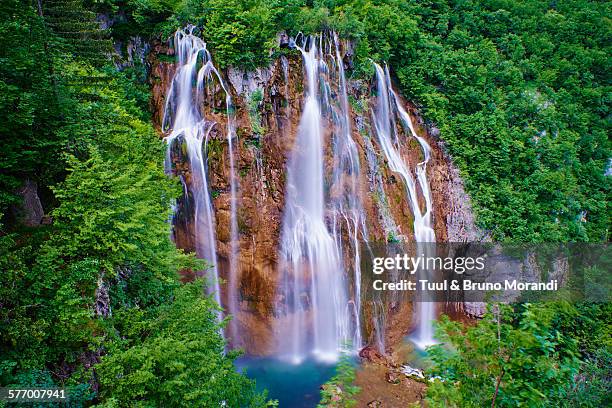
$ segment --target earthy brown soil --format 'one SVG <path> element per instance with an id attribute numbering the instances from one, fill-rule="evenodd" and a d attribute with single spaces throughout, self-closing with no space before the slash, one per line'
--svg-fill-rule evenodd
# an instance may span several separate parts
<path id="1" fill-rule="evenodd" d="M 355 384 L 361 388 L 361 390 L 357 397 L 357 407 L 404 408 L 408 407 L 410 403 L 418 402 L 423 399 L 426 388 L 425 384 L 408 378 L 401 374 L 397 376 L 398 383 L 388 382 L 388 375 L 391 369 L 383 365 L 371 363 L 365 363 L 357 373 Z"/>

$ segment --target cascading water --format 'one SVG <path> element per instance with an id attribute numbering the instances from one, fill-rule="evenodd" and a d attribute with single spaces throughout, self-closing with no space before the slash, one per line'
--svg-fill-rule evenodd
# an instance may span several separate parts
<path id="1" fill-rule="evenodd" d="M 234 300 L 231 288 L 236 287 L 237 228 L 236 215 L 236 179 L 234 169 L 234 159 L 233 140 L 235 136 L 235 127 L 231 97 L 219 73 L 213 64 L 205 42 L 193 34 L 194 27 L 190 26 L 183 30 L 178 30 L 174 37 L 174 45 L 177 58 L 177 70 L 172 80 L 166 101 L 162 129 L 167 133 L 166 140 L 168 145 L 166 161 L 166 171 L 173 172 L 173 146 L 185 144 L 190 171 L 189 184 L 182 178 L 185 197 L 191 194 L 193 205 L 196 255 L 210 264 L 208 275 L 212 282 L 208 289 L 214 293 L 216 301 L 221 305 L 219 282 L 219 276 L 215 232 L 215 219 L 207 179 L 206 150 L 209 133 L 217 123 L 205 118 L 201 110 L 205 95 L 214 96 L 215 87 L 219 85 L 225 94 L 228 121 L 226 130 L 229 147 L 230 169 L 231 245 L 229 262 L 230 266 L 229 276 L 230 296 L 229 306 L 231 311 Z"/>
<path id="2" fill-rule="evenodd" d="M 228 300 L 227 304 L 230 313 L 235 317 L 238 310 L 238 290 L 239 285 L 238 280 L 238 247 L 239 239 L 238 234 L 237 211 L 237 193 L 238 183 L 235 170 L 234 149 L 234 139 L 236 135 L 235 127 L 234 110 L 229 93 L 223 84 L 221 84 L 226 94 L 226 102 L 228 122 L 227 123 L 227 131 L 228 149 L 230 168 L 230 243 L 228 285 Z M 234 317 L 229 323 L 234 340 L 237 340 L 240 334 L 238 331 L 237 321 Z"/>
<path id="3" fill-rule="evenodd" d="M 425 140 L 416 134 L 410 117 L 404 109 L 392 88 L 388 66 L 384 69 L 379 65 L 375 63 L 378 96 L 376 110 L 372 112 L 375 131 L 391 171 L 400 174 L 406 186 L 414 221 L 413 223 L 415 239 L 417 246 L 417 254 L 429 256 L 434 252 L 435 234 L 431 224 L 432 212 L 432 203 L 429 185 L 426 175 L 426 167 L 430 157 L 430 147 Z M 397 113 L 404 129 L 408 129 L 411 135 L 419 142 L 423 155 L 423 161 L 417 164 L 415 171 L 421 192 L 425 202 L 425 211 L 422 212 L 419 203 L 416 184 L 412 174 L 400 153 L 400 141 L 396 134 L 395 114 Z M 426 298 L 421 298 L 417 306 L 417 314 L 418 326 L 413 339 L 418 348 L 422 348 L 435 343 L 433 336 L 433 321 L 435 317 L 435 304 Z M 419 270 L 420 279 L 425 279 L 427 270 Z"/>
<path id="4" fill-rule="evenodd" d="M 348 238 L 347 250 L 352 256 L 352 265 L 344 266 L 342 270 L 353 270 L 353 289 L 349 300 L 347 313 L 351 316 L 351 322 L 354 326 L 350 328 L 352 345 L 359 348 L 362 343 L 360 318 L 361 314 L 361 298 L 360 237 L 367 242 L 367 233 L 363 208 L 361 204 L 361 196 L 359 188 L 360 166 L 357 146 L 351 135 L 350 115 L 343 60 L 340 53 L 338 37 L 332 32 L 333 48 L 326 53 L 333 57 L 331 61 L 335 69 L 329 70 L 330 84 L 337 84 L 337 89 L 335 97 L 329 92 L 328 105 L 332 107 L 332 120 L 335 125 L 333 136 L 333 166 L 331 202 L 331 212 L 333 217 L 332 234 L 342 254 L 343 230 Z M 332 46 L 331 41 L 327 45 Z"/>
<path id="5" fill-rule="evenodd" d="M 332 44 L 321 35 L 316 39 L 312 36 L 304 42 L 303 47 L 296 46 L 302 54 L 307 85 L 302 114 L 294 147 L 288 162 L 285 205 L 280 247 L 282 281 L 279 290 L 286 308 L 288 330 L 281 327 L 281 351 L 297 364 L 312 352 L 320 360 L 335 361 L 344 342 L 352 342 L 355 347 L 362 346 L 359 319 L 359 258 L 357 234 L 363 225 L 363 216 L 359 209 L 356 180 L 359 170 L 356 148 L 350 134 L 346 86 L 342 64 L 336 41 Z M 324 153 L 325 137 L 323 129 L 324 124 L 334 129 L 334 172 L 331 183 L 338 183 L 338 194 L 325 203 Z M 347 281 L 341 243 L 343 224 L 353 245 L 356 278 L 352 295 L 347 294 Z M 340 95 L 340 106 L 333 105 L 331 96 L 335 89 Z M 334 61 L 333 73 L 325 61 L 326 57 Z"/>
<path id="6" fill-rule="evenodd" d="M 281 281 L 278 290 L 282 305 L 277 306 L 277 316 L 285 316 L 280 341 L 281 352 L 296 363 L 313 353 L 318 359 L 333 361 L 346 343 L 358 348 L 362 345 L 361 314 L 360 242 L 367 242 L 367 231 L 359 183 L 360 173 L 359 152 L 351 131 L 351 121 L 344 67 L 337 36 L 328 34 L 306 39 L 302 46 L 296 46 L 302 54 L 306 85 L 302 112 L 294 147 L 287 164 L 285 208 L 279 250 Z M 237 312 L 238 264 L 238 232 L 236 215 L 238 182 L 235 172 L 234 155 L 236 131 L 231 97 L 202 40 L 193 34 L 193 27 L 176 32 L 174 40 L 178 65 L 170 87 L 164 113 L 163 129 L 168 135 L 167 171 L 174 172 L 173 163 L 185 155 L 191 172 L 181 175 L 184 189 L 184 202 L 193 204 L 196 254 L 210 263 L 208 274 L 214 282 L 209 288 L 220 304 L 219 273 L 215 234 L 215 220 L 207 177 L 206 149 L 210 132 L 217 124 L 205 117 L 202 111 L 206 98 L 213 98 L 216 90 L 224 91 L 227 110 L 227 133 L 230 173 L 230 244 L 228 264 L 228 299 L 226 304 L 231 314 Z M 400 174 L 406 186 L 414 221 L 414 232 L 417 245 L 436 241 L 431 223 L 432 203 L 426 171 L 431 151 L 426 141 L 417 135 L 410 118 L 392 88 L 388 71 L 375 63 L 378 94 L 377 105 L 372 115 L 376 135 L 391 170 Z M 400 141 L 396 133 L 396 121 L 419 142 L 424 158 L 412 172 L 400 154 Z M 432 302 L 419 303 L 419 321 L 415 341 L 420 347 L 433 343 L 432 320 L 436 317 Z M 330 144 L 331 171 L 325 172 L 325 147 Z M 384 345 L 383 327 L 377 327 L 377 336 Z M 426 204 L 423 212 L 419 204 L 419 190 Z M 283 65 L 284 78 L 288 80 L 287 61 Z M 419 245 L 419 252 L 428 251 L 431 246 Z M 237 329 L 230 324 L 230 332 L 237 336 Z"/>

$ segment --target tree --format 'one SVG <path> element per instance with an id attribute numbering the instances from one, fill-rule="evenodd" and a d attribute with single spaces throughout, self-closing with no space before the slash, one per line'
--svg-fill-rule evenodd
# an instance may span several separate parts
<path id="1" fill-rule="evenodd" d="M 317 407 L 322 408 L 322 407 L 347 408 L 354 407 L 357 402 L 353 397 L 359 393 L 360 388 L 354 385 L 355 377 L 355 363 L 350 355 L 343 353 L 337 366 L 335 375 L 326 383 L 321 388 L 321 400 Z"/>
<path id="2" fill-rule="evenodd" d="M 156 318 L 153 322 L 141 321 L 141 330 L 131 335 L 143 339 L 126 350 L 112 350 L 96 368 L 101 384 L 101 398 L 106 402 L 101 406 L 128 406 L 137 407 L 166 405 L 179 407 L 206 406 L 251 407 L 267 407 L 265 395 L 256 392 L 254 382 L 236 371 L 233 363 L 236 353 L 224 354 L 225 342 L 220 334 L 225 323 L 218 323 L 218 307 L 211 296 L 203 296 L 203 281 L 197 281 L 178 288 L 173 301 L 160 307 Z"/>
<path id="3" fill-rule="evenodd" d="M 431 383 L 427 392 L 427 403 L 433 407 L 475 407 L 490 406 L 509 407 L 523 405 L 533 407 L 556 406 L 579 379 L 578 373 L 581 366 L 579 346 L 581 340 L 564 328 L 563 321 L 572 321 L 579 316 L 575 307 L 562 303 L 526 304 L 513 306 L 495 304 L 478 324 L 467 327 L 446 317 L 442 318 L 439 324 L 438 337 L 442 343 L 429 348 L 429 353 L 433 362 L 430 374 L 442 378 Z"/>
<path id="4" fill-rule="evenodd" d="M 64 58 L 63 54 L 49 44 L 55 41 L 55 37 L 46 27 L 43 20 L 27 1 L 17 0 L 8 0 L 0 5 L 0 34 L 4 40 L 4 45 L 0 49 L 0 131 L 3 139 L 3 153 L 0 159 L 0 217 L 7 212 L 9 205 L 18 204 L 19 200 L 15 190 L 27 179 L 44 185 L 56 182 L 63 169 L 60 156 L 64 140 L 58 132 L 67 109 L 60 78 L 55 75 L 54 65 Z"/>

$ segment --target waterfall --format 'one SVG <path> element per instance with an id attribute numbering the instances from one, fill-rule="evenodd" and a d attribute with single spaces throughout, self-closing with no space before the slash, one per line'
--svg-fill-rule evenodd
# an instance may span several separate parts
<path id="1" fill-rule="evenodd" d="M 226 94 L 227 124 L 227 131 L 228 149 L 230 168 L 230 245 L 229 262 L 228 285 L 228 298 L 227 305 L 230 313 L 233 317 L 230 321 L 229 326 L 234 340 L 238 340 L 240 334 L 237 325 L 238 300 L 239 296 L 238 290 L 239 284 L 238 267 L 237 262 L 239 258 L 238 249 L 239 239 L 238 234 L 237 211 L 237 197 L 238 179 L 236 176 L 234 154 L 234 139 L 236 136 L 234 110 L 229 93 L 221 81 L 221 84 Z"/>
<path id="2" fill-rule="evenodd" d="M 342 346 L 351 341 L 355 347 L 361 347 L 361 340 L 359 287 L 360 283 L 358 235 L 365 227 L 359 202 L 357 181 L 359 166 L 356 147 L 350 132 L 350 121 L 343 66 L 336 37 L 321 36 L 305 38 L 303 46 L 296 46 L 302 55 L 307 86 L 296 140 L 288 162 L 284 213 L 280 245 L 281 273 L 280 296 L 284 301 L 288 318 L 280 336 L 280 351 L 297 364 L 311 353 L 319 360 L 335 361 Z M 324 129 L 332 129 L 333 157 L 334 168 L 330 183 L 331 197 L 326 201 L 324 169 L 324 148 L 326 140 Z M 343 257 L 342 230 L 347 234 L 353 255 L 353 292 L 349 295 L 345 261 Z M 327 64 L 326 59 L 331 61 L 332 68 Z"/>
<path id="3" fill-rule="evenodd" d="M 370 137 L 364 137 L 366 158 L 370 180 L 370 190 L 374 198 L 380 216 L 385 238 L 390 236 L 397 237 L 399 234 L 399 229 L 391 213 L 388 200 L 383 185 L 383 181 L 377 153 Z M 377 348 L 380 352 L 385 353 L 386 347 L 385 337 L 386 327 L 386 304 L 381 297 L 380 292 L 372 295 L 370 300 L 372 309 L 371 316 L 374 328 L 374 340 Z M 362 123 L 361 130 L 366 130 Z M 391 296 L 395 296 L 394 292 Z"/>
<path id="4" fill-rule="evenodd" d="M 365 216 L 361 201 L 361 196 L 358 184 L 361 172 L 357 146 L 351 134 L 351 120 L 346 85 L 346 80 L 343 61 L 340 53 L 338 37 L 334 32 L 330 34 L 333 44 L 333 49 L 326 54 L 336 56 L 332 61 L 336 68 L 329 71 L 332 78 L 337 74 L 337 78 L 328 82 L 337 84 L 337 88 L 335 98 L 330 96 L 327 102 L 329 106 L 334 107 L 334 100 L 338 101 L 336 109 L 332 109 L 332 120 L 334 124 L 333 143 L 333 164 L 331 204 L 331 211 L 333 218 L 332 233 L 337 246 L 342 249 L 343 236 L 342 232 L 345 231 L 348 241 L 347 253 L 352 254 L 352 264 L 341 268 L 346 271 L 352 268 L 353 273 L 351 297 L 347 305 L 353 327 L 349 328 L 351 342 L 354 347 L 360 347 L 362 343 L 360 318 L 361 314 L 361 272 L 360 237 L 367 242 L 367 232 L 365 224 Z"/>
<path id="5" fill-rule="evenodd" d="M 426 175 L 426 167 L 430 157 L 430 147 L 425 140 L 416 134 L 410 117 L 404 109 L 392 87 L 388 67 L 383 68 L 374 62 L 376 71 L 377 91 L 377 107 L 372 113 L 374 126 L 378 139 L 391 171 L 398 173 L 404 181 L 414 220 L 413 225 L 417 251 L 418 255 L 433 256 L 435 239 L 435 235 L 432 225 L 432 203 L 429 185 Z M 424 160 L 417 164 L 415 170 L 416 176 L 425 204 L 425 211 L 421 212 L 417 192 L 417 186 L 413 176 L 400 153 L 401 144 L 397 135 L 395 117 L 397 113 L 403 128 L 408 130 L 411 136 L 417 140 L 421 147 Z M 435 304 L 426 298 L 421 298 L 417 306 L 417 328 L 413 339 L 418 348 L 423 348 L 434 343 L 433 334 L 433 322 L 435 318 Z M 428 271 L 419 269 L 419 279 L 425 279 Z"/>
<path id="6" fill-rule="evenodd" d="M 218 71 L 214 66 L 205 42 L 193 34 L 194 27 L 190 26 L 185 29 L 176 31 L 174 38 L 175 53 L 177 57 L 177 69 L 171 83 L 165 105 L 162 129 L 167 135 L 165 139 L 168 145 L 166 157 L 166 172 L 173 173 L 173 161 L 180 158 L 181 146 L 186 146 L 186 154 L 189 164 L 189 182 L 181 175 L 185 198 L 192 196 L 196 255 L 209 263 L 207 275 L 211 282 L 208 289 L 214 295 L 217 302 L 221 305 L 215 231 L 215 218 L 208 184 L 206 151 L 209 134 L 218 123 L 206 119 L 201 109 L 206 95 L 214 97 L 215 87 L 219 86 L 224 93 L 227 112 L 227 139 L 229 144 L 231 233 L 229 268 L 230 294 L 230 313 L 235 297 L 231 298 L 232 286 L 236 286 L 237 229 L 236 214 L 236 195 L 237 185 L 234 168 L 234 152 L 235 124 L 231 97 Z"/>
<path id="7" fill-rule="evenodd" d="M 352 134 L 347 85 L 339 40 L 333 32 L 315 37 L 302 38 L 301 45 L 295 45 L 302 55 L 305 88 L 301 115 L 294 144 L 287 160 L 285 202 L 279 245 L 279 270 L 280 278 L 275 306 L 280 353 L 294 362 L 299 362 L 311 355 L 322 361 L 335 361 L 346 343 L 358 349 L 363 345 L 361 321 L 361 243 L 369 241 L 360 183 L 361 172 L 358 146 Z M 194 27 L 176 31 L 174 42 L 178 66 L 168 92 L 162 126 L 168 145 L 165 170 L 180 175 L 184 194 L 181 200 L 193 214 L 196 255 L 210 263 L 206 274 L 212 282 L 208 289 L 220 304 L 219 271 L 215 232 L 215 217 L 208 183 L 207 148 L 211 132 L 218 124 L 205 116 L 203 108 L 220 90 L 225 98 L 227 122 L 223 130 L 226 134 L 229 154 L 230 240 L 228 249 L 226 307 L 235 316 L 238 311 L 239 285 L 237 204 L 238 178 L 235 171 L 236 121 L 231 96 L 206 47 L 206 43 L 193 34 Z M 432 227 L 432 202 L 426 170 L 430 157 L 430 146 L 415 131 L 410 117 L 392 88 L 388 69 L 375 64 L 378 95 L 376 108 L 372 111 L 373 126 L 378 142 L 391 171 L 398 173 L 404 182 L 414 220 L 414 233 L 418 252 L 430 252 L 436 236 Z M 430 302 L 418 303 L 418 324 L 414 342 L 422 347 L 433 342 L 432 321 L 435 317 L 434 303 Z M 402 144 L 397 131 L 400 127 L 419 143 L 424 159 L 412 169 L 400 154 Z M 384 306 L 382 302 L 375 311 L 381 317 L 375 321 L 377 342 L 384 347 Z M 288 82 L 288 60 L 281 61 L 286 87 Z M 185 159 L 190 167 L 188 173 L 175 165 Z M 239 336 L 235 323 L 230 323 L 228 334 Z M 392 219 L 385 224 L 385 230 L 397 229 Z M 366 146 L 368 153 L 373 147 L 368 139 Z M 422 211 L 419 199 L 425 204 Z"/>

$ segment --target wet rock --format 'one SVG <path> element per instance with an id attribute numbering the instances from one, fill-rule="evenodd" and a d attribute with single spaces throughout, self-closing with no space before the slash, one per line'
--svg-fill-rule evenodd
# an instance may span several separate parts
<path id="1" fill-rule="evenodd" d="M 101 30 L 107 30 L 112 26 L 113 22 L 112 17 L 108 14 L 99 14 L 96 16 L 96 20 L 99 24 Z"/>
<path id="2" fill-rule="evenodd" d="M 450 158 L 447 157 L 448 166 L 447 185 L 446 187 L 447 193 L 448 208 L 446 216 L 446 225 L 449 242 L 462 242 L 485 241 L 491 241 L 485 232 L 476 227 L 470 198 L 466 192 L 463 181 L 458 170 L 453 164 Z"/>
<path id="3" fill-rule="evenodd" d="M 152 112 L 153 123 L 156 128 L 161 131 L 161 127 L 163 122 L 163 113 L 169 90 L 169 86 L 176 70 L 176 64 L 160 61 L 155 57 L 159 53 L 164 53 L 168 48 L 159 44 L 158 43 L 157 52 L 151 54 L 148 59 L 152 65 L 149 76 L 149 81 L 152 85 L 151 92 L 151 99 L 150 103 Z"/>
<path id="4" fill-rule="evenodd" d="M 263 91 L 267 88 L 273 75 L 275 67 L 275 62 L 270 65 L 271 66 L 258 68 L 253 71 L 247 71 L 234 67 L 227 68 L 227 76 L 229 81 L 234 90 L 237 95 L 251 95 L 255 90 L 259 89 Z"/>
<path id="5" fill-rule="evenodd" d="M 282 60 L 273 61 L 269 66 L 252 71 L 230 68 L 221 73 L 227 83 L 235 108 L 236 131 L 239 136 L 235 148 L 235 161 L 239 179 L 237 220 L 240 237 L 238 267 L 239 297 L 234 318 L 239 331 L 248 335 L 229 336 L 232 346 L 243 347 L 248 354 L 260 355 L 271 352 L 279 335 L 275 324 L 283 317 L 282 304 L 285 300 L 278 298 L 276 291 L 279 279 L 278 252 L 283 215 L 288 152 L 292 150 L 300 120 L 304 89 L 302 63 L 300 55 L 288 55 Z M 356 105 L 351 105 L 351 130 L 357 147 L 362 170 L 359 183 L 368 229 L 369 240 L 381 242 L 391 238 L 413 241 L 413 219 L 406 197 L 405 187 L 388 168 L 382 159 L 378 142 L 372 132 L 370 118 L 372 93 L 368 82 L 349 80 L 348 91 Z M 420 127 L 416 130 L 432 146 L 432 158 L 427 170 L 435 205 L 433 210 L 436 235 L 440 240 L 470 240 L 481 235 L 474 225 L 468 198 L 457 172 L 452 174 L 452 165 L 433 131 L 427 132 L 421 120 L 414 120 Z M 228 145 L 226 141 L 223 93 L 219 91 L 215 100 L 206 99 L 201 107 L 207 119 L 217 123 L 209 136 L 209 147 L 217 149 L 208 155 L 208 171 L 213 197 L 221 278 L 226 281 L 228 271 L 230 218 Z M 160 129 L 169 85 L 177 66 L 168 58 L 155 58 L 156 53 L 171 55 L 173 51 L 167 44 L 156 42 L 152 47 L 153 51 L 147 60 L 151 64 L 152 108 L 156 128 Z M 404 301 L 401 308 L 388 309 L 385 344 L 390 351 L 402 340 L 411 327 L 412 305 Z M 174 235 L 178 247 L 193 251 L 195 235 L 188 199 L 179 200 Z M 254 135 L 248 102 L 250 96 L 257 88 L 262 90 L 263 98 L 257 108 L 263 130 Z M 388 358 L 370 345 L 358 353 L 364 360 L 383 365 L 386 370 L 393 365 Z M 340 47 L 345 67 L 352 65 L 352 42 L 342 43 Z M 406 143 L 404 154 L 411 163 L 418 162 L 420 148 Z M 282 47 L 290 45 L 285 33 L 279 33 L 278 44 Z M 364 337 L 372 342 L 372 325 L 365 324 Z M 180 168 L 187 187 L 191 182 L 188 169 Z M 326 167 L 331 165 L 330 149 L 325 150 Z M 385 381 L 385 373 L 380 373 L 380 380 L 385 386 L 398 389 Z M 301 301 L 307 305 L 310 300 L 304 296 Z M 221 290 L 225 295 L 228 289 L 222 286 Z M 415 114 L 414 106 L 408 112 Z"/>
<path id="6" fill-rule="evenodd" d="M 440 136 L 440 129 L 434 126 L 431 126 L 429 131 L 431 136 L 435 138 L 439 138 Z"/>
<path id="7" fill-rule="evenodd" d="M 149 43 L 144 41 L 141 36 L 132 36 L 125 43 L 117 41 L 113 45 L 115 53 L 114 63 L 117 70 L 122 70 L 128 67 L 134 67 L 136 63 L 143 65 L 145 64 L 145 60 L 150 48 Z"/>
<path id="8" fill-rule="evenodd" d="M 217 224 L 216 233 L 217 240 L 224 243 L 228 243 L 230 240 L 230 230 L 225 226 L 230 225 L 230 212 L 224 209 L 225 210 L 218 210 L 216 213 Z"/>

